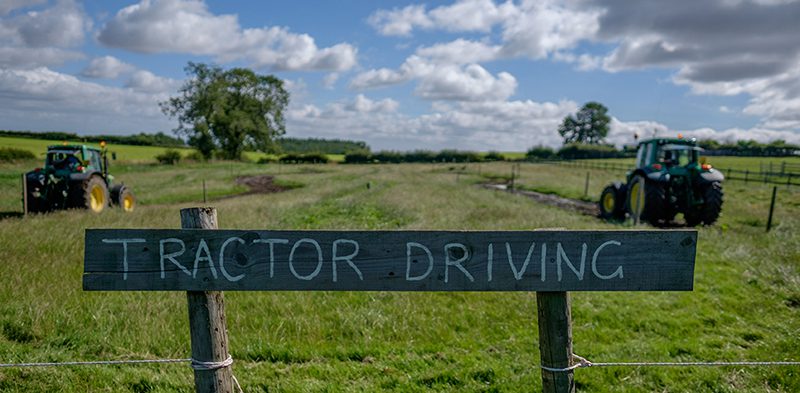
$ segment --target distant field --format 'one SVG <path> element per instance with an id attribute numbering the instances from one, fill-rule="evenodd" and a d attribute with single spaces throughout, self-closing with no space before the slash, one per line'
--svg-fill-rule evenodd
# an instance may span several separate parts
<path id="1" fill-rule="evenodd" d="M 143 204 L 131 215 L 113 209 L 97 216 L 83 211 L 64 211 L 27 218 L 0 218 L 0 358 L 5 362 L 25 362 L 189 357 L 189 336 L 184 292 L 82 292 L 81 285 L 84 228 L 178 228 L 180 208 L 202 204 L 202 180 L 206 182 L 223 229 L 368 229 L 529 230 L 539 228 L 631 230 L 631 223 L 615 224 L 534 202 L 526 197 L 478 187 L 488 177 L 509 176 L 513 163 L 366 165 L 266 165 L 220 162 L 171 166 L 131 163 L 117 165 L 118 177 L 133 187 Z M 225 292 L 233 371 L 246 392 L 363 392 L 386 391 L 421 392 L 528 392 L 541 390 L 535 297 L 534 293 Z M 585 292 L 572 294 L 574 352 L 594 361 L 675 361 L 800 360 L 800 187 L 780 187 L 773 231 L 765 233 L 764 227 L 772 188 L 762 184 L 725 183 L 726 198 L 719 225 L 699 229 L 694 292 Z M 800 373 L 796 367 L 697 367 L 665 368 L 583 368 L 574 373 L 580 392 L 800 392 Z M 186 364 L 174 365 L 0 369 L 0 392 L 90 391 L 193 392 L 192 371 Z M 522 163 L 518 185 L 582 199 L 586 171 L 558 165 Z M 266 174 L 303 187 L 280 193 L 215 199 L 245 191 L 233 181 L 238 175 Z M 0 210 L 19 212 L 19 173 L 31 163 L 0 164 Z M 606 183 L 621 177 L 617 172 L 592 170 L 588 200 L 595 200 Z"/>

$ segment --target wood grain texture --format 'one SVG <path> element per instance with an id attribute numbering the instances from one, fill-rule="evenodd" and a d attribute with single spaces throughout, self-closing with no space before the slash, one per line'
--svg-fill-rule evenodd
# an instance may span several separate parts
<path id="1" fill-rule="evenodd" d="M 202 362 L 223 362 L 229 357 L 227 329 L 223 293 L 219 291 L 187 291 L 187 298 L 191 344 L 192 359 Z M 231 365 L 213 370 L 194 370 L 196 392 L 233 393 L 234 389 Z M 212 208 L 190 208 L 180 210 L 182 228 L 217 229 L 216 210 Z"/>
<path id="2" fill-rule="evenodd" d="M 84 290 L 251 290 L 446 291 L 638 291 L 692 290 L 697 238 L 696 230 L 609 231 L 315 231 L 115 229 L 88 229 L 85 235 Z"/>
<path id="3" fill-rule="evenodd" d="M 571 309 L 569 293 L 565 292 L 536 292 L 537 304 L 540 357 L 542 365 L 551 368 L 566 368 L 571 366 L 571 359 L 573 351 L 572 342 Z M 542 369 L 543 393 L 575 393 L 574 371 L 560 372 L 555 372 Z"/>

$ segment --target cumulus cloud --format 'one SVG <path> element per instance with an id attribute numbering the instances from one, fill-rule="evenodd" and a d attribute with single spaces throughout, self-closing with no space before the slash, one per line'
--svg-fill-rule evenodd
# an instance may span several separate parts
<path id="1" fill-rule="evenodd" d="M 554 130 L 566 114 L 577 110 L 577 104 L 570 101 L 538 103 L 529 100 L 482 102 L 435 102 L 430 113 L 417 116 L 408 116 L 393 110 L 375 110 L 375 104 L 385 100 L 371 100 L 365 97 L 330 104 L 322 108 L 312 105 L 294 105 L 289 112 L 287 127 L 298 135 L 318 137 L 342 137 L 366 140 L 374 149 L 432 149 L 455 148 L 485 151 L 490 150 L 518 151 L 537 144 L 556 146 L 560 143 L 560 138 Z M 372 103 L 357 109 L 359 101 Z"/>
<path id="2" fill-rule="evenodd" d="M 508 17 L 514 10 L 514 6 L 509 2 L 498 6 L 492 0 L 460 0 L 451 5 L 437 7 L 428 11 L 424 5 L 410 5 L 403 8 L 397 8 L 390 10 L 378 10 L 369 17 L 368 22 L 382 34 L 392 36 L 409 36 L 414 28 L 432 29 L 436 28 L 456 32 L 489 32 L 494 25 Z"/>
<path id="3" fill-rule="evenodd" d="M 80 6 L 71 0 L 60 0 L 50 7 L 40 10 L 32 10 L 27 12 L 0 18 L 0 64 L 6 67 L 25 68 L 47 65 L 58 65 L 70 60 L 78 59 L 84 57 L 79 52 L 69 49 L 83 43 L 85 39 L 85 34 L 91 27 L 91 21 L 85 14 Z M 16 2 L 11 2 L 3 6 L 6 14 L 15 9 L 24 6 Z M 35 2 L 24 5 L 28 7 L 39 3 Z"/>
<path id="4" fill-rule="evenodd" d="M 432 100 L 482 101 L 504 100 L 514 94 L 518 83 L 512 74 L 501 72 L 494 76 L 481 66 L 477 64 L 458 65 L 454 64 L 436 64 L 417 56 L 411 56 L 398 70 L 382 69 L 367 71 L 356 76 L 351 83 L 351 87 L 358 89 L 381 87 L 413 80 L 419 81 L 414 93 L 420 97 Z"/>
<path id="5" fill-rule="evenodd" d="M 112 79 L 116 78 L 121 75 L 130 73 L 134 71 L 135 67 L 120 60 L 112 56 L 104 56 L 93 59 L 90 63 L 81 73 L 81 75 L 89 78 Z"/>
<path id="6" fill-rule="evenodd" d="M 181 82 L 173 79 L 161 77 L 145 70 L 138 70 L 132 74 L 125 86 L 137 92 L 156 93 L 170 93 L 176 91 L 180 86 Z"/>
<path id="7" fill-rule="evenodd" d="M 5 0 L 2 2 L 0 2 L 0 16 L 5 15 L 17 9 L 35 6 L 44 3 L 48 0 Z"/>
<path id="8" fill-rule="evenodd" d="M 78 132 L 136 132 L 158 130 L 168 130 L 173 126 L 159 110 L 157 102 L 168 98 L 167 94 L 154 94 L 136 91 L 132 89 L 111 87 L 81 80 L 73 76 L 57 72 L 44 67 L 26 70 L 0 69 L 0 115 L 7 127 L 26 129 L 30 128 L 30 118 L 35 115 L 38 128 L 63 129 L 69 127 Z"/>
<path id="9" fill-rule="evenodd" d="M 98 40 L 105 45 L 143 53 L 184 53 L 215 56 L 219 61 L 228 62 L 243 60 L 255 67 L 268 67 L 279 70 L 320 70 L 343 71 L 352 68 L 356 63 L 357 49 L 350 44 L 342 43 L 320 49 L 312 37 L 306 34 L 296 34 L 283 27 L 241 28 L 236 15 L 216 15 L 211 13 L 203 1 L 189 0 L 142 0 L 141 2 L 121 9 L 109 22 L 104 25 L 98 35 Z"/>
<path id="10" fill-rule="evenodd" d="M 356 89 L 382 87 L 417 80 L 416 94 L 422 98 L 466 101 L 487 100 L 504 100 L 514 94 L 517 84 L 515 77 L 507 72 L 500 72 L 496 77 L 487 72 L 479 63 L 506 58 L 526 57 L 538 60 L 572 47 L 581 40 L 592 37 L 598 29 L 597 21 L 602 12 L 595 8 L 572 3 L 565 5 L 550 1 L 524 1 L 519 4 L 508 2 L 499 5 L 489 0 L 462 0 L 449 5 L 426 10 L 424 6 L 410 6 L 400 9 L 378 11 L 370 17 L 369 22 L 382 33 L 388 35 L 409 35 L 414 28 L 490 33 L 495 25 L 502 28 L 502 41 L 494 45 L 489 37 L 478 41 L 459 38 L 449 42 L 420 47 L 397 69 L 383 68 L 367 70 L 356 75 L 349 86 Z M 585 56 L 577 58 L 585 69 L 596 67 L 599 61 Z"/>

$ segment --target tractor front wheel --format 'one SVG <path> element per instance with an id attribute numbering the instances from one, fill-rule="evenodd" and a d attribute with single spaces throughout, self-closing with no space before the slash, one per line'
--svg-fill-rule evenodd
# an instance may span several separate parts
<path id="1" fill-rule="evenodd" d="M 91 177 L 83 183 L 83 206 L 88 209 L 96 213 L 102 212 L 109 203 L 109 193 L 105 181 L 100 177 L 95 175 Z"/>
<path id="2" fill-rule="evenodd" d="M 599 203 L 600 217 L 607 220 L 620 220 L 624 219 L 625 213 L 624 207 L 625 193 L 623 187 L 616 183 L 606 186 L 601 194 Z"/>
<path id="3" fill-rule="evenodd" d="M 136 199 L 132 191 L 127 187 L 123 186 L 118 192 L 113 202 L 119 206 L 124 212 L 132 212 L 136 205 Z"/>

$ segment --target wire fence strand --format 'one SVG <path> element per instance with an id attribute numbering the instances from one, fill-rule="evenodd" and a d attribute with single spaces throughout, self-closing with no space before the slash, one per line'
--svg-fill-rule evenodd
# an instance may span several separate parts
<path id="1" fill-rule="evenodd" d="M 800 361 L 724 361 L 670 362 L 592 362 L 580 356 L 573 354 L 573 364 L 568 367 L 561 368 L 557 368 L 540 365 L 539 368 L 552 372 L 569 372 L 579 368 L 602 367 L 715 367 L 738 366 L 800 366 Z"/>
<path id="2" fill-rule="evenodd" d="M 0 363 L 0 368 L 15 368 L 38 367 L 76 366 L 114 365 L 141 364 L 187 363 L 190 363 L 193 359 L 187 358 L 185 359 L 150 359 L 128 360 L 80 361 L 52 362 L 41 362 L 19 363 Z"/>

